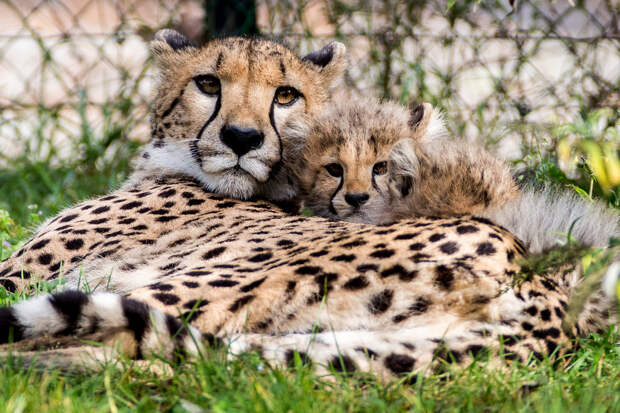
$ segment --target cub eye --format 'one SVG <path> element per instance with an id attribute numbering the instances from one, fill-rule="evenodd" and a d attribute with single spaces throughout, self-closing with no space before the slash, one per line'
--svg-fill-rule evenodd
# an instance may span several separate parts
<path id="1" fill-rule="evenodd" d="M 331 163 L 325 166 L 326 171 L 332 176 L 335 177 L 341 177 L 343 174 L 343 169 L 341 165 L 337 163 Z"/>
<path id="2" fill-rule="evenodd" d="M 200 75 L 193 78 L 199 90 L 204 93 L 208 95 L 215 95 L 219 94 L 221 89 L 221 85 L 220 80 L 216 77 L 212 75 Z"/>
<path id="3" fill-rule="evenodd" d="M 385 161 L 384 161 L 376 163 L 373 167 L 373 174 L 376 175 L 382 175 L 386 173 L 387 171 L 387 162 Z"/>
<path id="4" fill-rule="evenodd" d="M 277 104 L 282 105 L 290 105 L 294 103 L 298 98 L 301 93 L 294 88 L 289 86 L 285 86 L 277 88 L 275 93 L 274 100 Z"/>

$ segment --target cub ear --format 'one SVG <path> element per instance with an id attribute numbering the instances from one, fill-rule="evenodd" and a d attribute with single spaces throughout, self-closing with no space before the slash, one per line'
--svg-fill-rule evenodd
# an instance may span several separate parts
<path id="1" fill-rule="evenodd" d="M 313 52 L 303 57 L 302 61 L 310 63 L 312 67 L 316 68 L 322 75 L 326 77 L 326 80 L 330 82 L 341 76 L 347 66 L 346 47 L 341 42 L 333 41 L 328 44 L 321 49 Z"/>
<path id="2" fill-rule="evenodd" d="M 422 137 L 426 131 L 431 121 L 432 116 L 433 112 L 433 106 L 429 103 L 421 103 L 412 107 L 409 118 L 408 125 L 418 138 Z"/>
<path id="3" fill-rule="evenodd" d="M 196 49 L 198 46 L 192 41 L 177 31 L 170 29 L 162 29 L 157 32 L 150 44 L 150 48 L 154 55 L 158 57 L 164 54 L 168 53 L 181 51 L 189 49 Z"/>

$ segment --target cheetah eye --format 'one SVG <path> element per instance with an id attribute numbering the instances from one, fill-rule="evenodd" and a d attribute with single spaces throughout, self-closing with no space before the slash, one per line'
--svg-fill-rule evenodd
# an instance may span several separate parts
<path id="1" fill-rule="evenodd" d="M 325 169 L 331 176 L 336 177 L 341 177 L 343 174 L 343 169 L 341 165 L 337 163 L 332 163 L 325 165 Z"/>
<path id="2" fill-rule="evenodd" d="M 386 173 L 387 171 L 387 163 L 386 161 L 382 161 L 377 163 L 373 166 L 373 175 L 382 175 Z"/>
<path id="3" fill-rule="evenodd" d="M 194 80 L 196 85 L 200 91 L 208 95 L 218 95 L 221 89 L 221 85 L 220 80 L 216 77 L 212 75 L 201 75 L 194 77 Z"/>
<path id="4" fill-rule="evenodd" d="M 301 94 L 295 88 L 288 86 L 278 87 L 275 93 L 274 100 L 277 104 L 281 105 L 286 106 L 292 105 L 298 99 Z"/>

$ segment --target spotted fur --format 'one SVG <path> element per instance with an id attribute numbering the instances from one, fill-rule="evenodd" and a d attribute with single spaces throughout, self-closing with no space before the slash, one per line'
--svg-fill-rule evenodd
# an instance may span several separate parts
<path id="1" fill-rule="evenodd" d="M 481 217 L 419 217 L 380 226 L 290 215 L 268 201 L 242 201 L 212 192 L 221 188 L 228 195 L 240 195 L 225 188 L 248 184 L 243 175 L 215 175 L 215 188 L 190 172 L 155 161 L 152 167 L 143 165 L 125 187 L 99 199 L 89 200 L 68 209 L 45 224 L 17 253 L 0 265 L 0 283 L 12 290 L 25 290 L 32 279 L 65 279 L 69 291 L 37 297 L 0 311 L 0 342 L 72 335 L 85 338 L 95 334 L 111 343 L 117 335 L 129 336 L 124 351 L 135 358 L 155 352 L 171 359 L 176 353 L 200 354 L 203 341 L 226 343 L 233 354 L 255 349 L 274 365 L 291 366 L 296 353 L 320 369 L 374 371 L 388 379 L 426 370 L 443 360 L 465 364 L 482 354 L 520 360 L 557 354 L 570 346 L 570 336 L 605 330 L 614 321 L 613 301 L 603 295 L 589 314 L 569 323 L 566 312 L 577 281 L 572 268 L 520 277 L 517 259 L 527 253 L 523 244 L 508 231 Z M 180 67 L 197 52 L 173 36 L 166 53 Z M 173 105 L 174 97 L 157 96 L 169 104 L 155 107 L 155 117 L 173 113 L 183 100 Z M 165 136 L 160 159 L 177 156 L 175 147 Z M 424 126 L 424 116 L 408 117 L 407 131 Z M 86 294 L 70 290 L 85 280 L 94 293 Z M 72 360 L 76 354 L 94 355 L 76 350 L 59 354 Z M 309 57 L 324 63 L 325 52 Z M 225 60 L 215 56 L 215 66 Z M 184 105 L 200 105 L 190 99 Z M 144 152 L 152 154 L 154 143 Z"/>

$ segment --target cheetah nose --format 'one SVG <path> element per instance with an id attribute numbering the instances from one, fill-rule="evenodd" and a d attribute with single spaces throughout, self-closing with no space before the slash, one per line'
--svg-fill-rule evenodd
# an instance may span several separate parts
<path id="1" fill-rule="evenodd" d="M 220 137 L 223 143 L 233 150 L 233 152 L 240 157 L 253 149 L 257 149 L 263 144 L 264 138 L 264 134 L 253 128 L 246 128 L 234 126 L 225 126 L 221 131 L 221 135 Z"/>
<path id="2" fill-rule="evenodd" d="M 357 208 L 358 207 L 362 205 L 369 200 L 369 195 L 366 193 L 357 193 L 355 194 L 345 194 L 345 201 L 352 206 Z"/>

